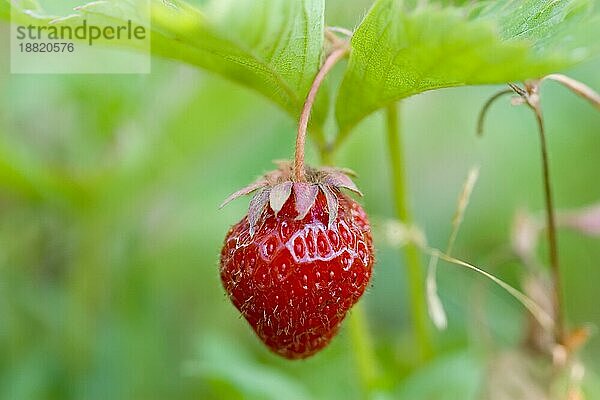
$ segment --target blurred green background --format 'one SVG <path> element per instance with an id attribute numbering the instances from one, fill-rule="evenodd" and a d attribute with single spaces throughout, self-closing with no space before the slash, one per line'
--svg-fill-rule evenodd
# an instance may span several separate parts
<path id="1" fill-rule="evenodd" d="M 226 297 L 218 277 L 218 254 L 227 228 L 243 216 L 248 201 L 240 200 L 221 211 L 216 209 L 222 198 L 272 167 L 271 160 L 292 157 L 296 122 L 256 94 L 196 69 L 156 58 L 148 76 L 70 75 L 10 75 L 7 39 L 0 46 L 0 399 L 363 399 L 350 335 L 345 326 L 329 348 L 309 360 L 289 362 L 266 351 Z M 378 260 L 370 289 L 363 299 L 382 377 L 380 398 L 473 399 L 481 392 L 491 353 L 521 342 L 524 312 L 518 303 L 479 276 L 451 265 L 440 264 L 438 287 L 449 316 L 449 330 L 435 334 L 436 358 L 416 368 L 403 261 L 400 251 L 387 245 L 380 229 L 383 221 L 394 216 L 382 114 L 375 114 L 359 126 L 337 157 L 337 164 L 357 170 L 364 204 L 373 221 Z M 411 201 L 416 219 L 434 246 L 444 248 L 460 189 L 470 166 L 481 165 L 481 172 L 454 254 L 483 267 L 509 244 L 512 219 L 517 209 L 536 211 L 542 208 L 539 150 L 534 121 L 529 111 L 500 101 L 489 116 L 484 140 L 474 137 L 478 109 L 496 87 L 468 87 L 427 93 L 404 101 L 403 122 Z M 600 116 L 592 107 L 557 85 L 548 83 L 543 90 L 556 202 L 562 210 L 600 202 Z M 561 231 L 560 244 L 567 312 L 572 325 L 600 323 L 597 295 L 600 278 L 600 241 Z M 358 24 L 370 1 L 327 1 L 327 24 L 351 27 Z M 600 365 L 600 340 L 594 335 L 582 353 L 592 385 Z M 573 77 L 600 89 L 600 60 L 567 71 Z M 489 269 L 516 286 L 523 266 L 507 263 Z M 0 24 L 3 39 L 8 37 L 6 24 Z"/>

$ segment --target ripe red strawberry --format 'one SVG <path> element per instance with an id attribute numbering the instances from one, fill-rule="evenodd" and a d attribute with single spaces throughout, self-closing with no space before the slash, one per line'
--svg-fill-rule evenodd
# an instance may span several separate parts
<path id="1" fill-rule="evenodd" d="M 262 179 L 232 195 L 224 204 L 244 194 L 258 190 L 250 203 L 249 213 L 227 233 L 221 255 L 221 277 L 223 285 L 233 303 L 250 324 L 263 342 L 274 352 L 289 359 L 297 359 L 309 357 L 325 347 L 335 335 L 348 310 L 358 301 L 368 285 L 374 261 L 370 228 L 366 215 L 360 205 L 339 190 L 343 187 L 360 193 L 354 184 L 342 171 L 330 168 L 307 171 L 308 182 L 290 182 L 291 169 L 288 164 L 281 164 L 280 169 L 269 174 Z"/>

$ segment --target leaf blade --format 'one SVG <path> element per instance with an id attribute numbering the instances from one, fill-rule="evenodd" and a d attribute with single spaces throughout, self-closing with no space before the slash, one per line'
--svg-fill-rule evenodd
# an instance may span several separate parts
<path id="1" fill-rule="evenodd" d="M 466 85 L 501 83 L 538 77 L 567 67 L 584 60 L 592 53 L 591 48 L 581 47 L 584 39 L 575 33 L 592 25 L 586 13 L 587 0 L 569 0 L 558 2 L 539 0 L 496 2 L 481 2 L 476 8 L 427 6 L 408 11 L 398 0 L 378 0 L 353 35 L 350 60 L 336 100 L 336 120 L 341 133 L 338 141 L 343 140 L 350 130 L 364 118 L 373 112 L 403 98 L 434 89 Z"/>
<path id="2" fill-rule="evenodd" d="M 183 1 L 175 0 L 151 0 L 151 22 L 147 27 L 151 33 L 152 51 L 154 55 L 187 63 L 196 66 L 255 91 L 272 101 L 295 119 L 299 116 L 305 97 L 321 63 L 324 38 L 324 0 L 304 0 L 292 2 L 285 0 L 265 0 L 257 3 L 250 0 L 229 1 L 215 0 L 206 7 L 199 9 Z M 117 24 L 131 20 L 136 21 L 136 11 L 147 1 L 143 0 L 105 0 L 92 2 L 79 7 L 67 19 L 47 14 L 41 9 L 29 10 L 30 5 L 24 3 L 22 8 L 17 0 L 12 6 L 21 21 L 46 26 L 52 21 L 56 24 L 80 24 L 85 17 L 93 17 L 96 21 Z M 327 112 L 328 102 L 320 101 L 316 104 L 310 127 L 319 133 Z M 265 21 L 266 27 L 254 36 L 248 34 L 250 28 L 257 29 L 252 16 L 272 10 Z M 10 0 L 0 0 L 0 19 L 10 19 Z M 104 45 L 133 47 L 135 43 L 121 43 L 105 40 Z"/>

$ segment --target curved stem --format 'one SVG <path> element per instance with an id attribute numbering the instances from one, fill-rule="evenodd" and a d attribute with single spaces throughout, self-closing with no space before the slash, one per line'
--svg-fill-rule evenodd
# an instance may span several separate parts
<path id="1" fill-rule="evenodd" d="M 537 106 L 530 106 L 534 111 L 539 130 L 543 175 L 546 216 L 548 242 L 549 244 L 549 260 L 553 277 L 553 301 L 556 323 L 556 338 L 560 344 L 564 338 L 564 319 L 562 305 L 562 290 L 559 260 L 555 218 L 551 183 L 549 161 L 546 137 L 541 109 Z"/>
<path id="2" fill-rule="evenodd" d="M 482 136 L 483 134 L 485 118 L 489 109 L 493 103 L 501 97 L 508 94 L 514 93 L 514 89 L 505 89 L 498 92 L 488 99 L 482 108 L 480 112 L 478 117 L 477 128 L 477 135 Z"/>
<path id="3" fill-rule="evenodd" d="M 425 283 L 419 250 L 414 244 L 410 243 L 404 247 L 405 262 L 407 267 L 414 333 L 415 339 L 418 345 L 421 360 L 429 359 L 433 354 L 428 324 L 427 310 L 425 300 Z M 398 112 L 399 105 L 393 104 L 386 109 L 387 123 L 387 131 L 388 145 L 392 175 L 392 186 L 394 194 L 394 203 L 397 217 L 404 223 L 408 225 L 412 224 L 412 217 L 409 210 L 404 172 L 405 167 L 402 149 Z"/>
<path id="4" fill-rule="evenodd" d="M 553 286 L 552 297 L 555 321 L 555 338 L 557 343 L 562 343 L 565 337 L 565 323 L 563 307 L 562 284 L 560 269 L 556 228 L 555 215 L 552 192 L 549 161 L 545 129 L 540 101 L 539 90 L 540 83 L 545 79 L 556 79 L 593 103 L 597 97 L 600 102 L 600 97 L 588 87 L 569 78 L 553 75 L 541 79 L 525 82 L 525 89 L 513 83 L 508 84 L 511 90 L 521 97 L 521 104 L 527 104 L 535 114 L 540 140 L 545 204 L 549 259 L 552 275 Z M 496 99 L 505 94 L 510 93 L 508 89 L 497 93 L 486 102 L 480 114 L 478 126 L 478 134 L 481 134 L 483 127 L 483 119 L 488 108 Z"/>
<path id="5" fill-rule="evenodd" d="M 551 330 L 554 326 L 555 322 L 549 314 L 537 303 L 526 295 L 490 273 L 474 265 L 451 256 L 436 249 L 427 247 L 423 249 L 426 253 L 450 263 L 470 269 L 484 276 L 505 290 L 525 307 L 543 328 Z"/>
<path id="6" fill-rule="evenodd" d="M 596 109 L 600 110 L 600 94 L 596 92 L 592 89 L 586 85 L 576 80 L 564 75 L 560 74 L 550 74 L 541 79 L 543 80 L 549 79 L 555 81 L 561 84 L 566 87 L 574 93 L 590 102 Z"/>
<path id="7" fill-rule="evenodd" d="M 348 44 L 345 41 L 344 44 L 334 50 L 329 54 L 321 68 L 318 72 L 312 84 L 304 104 L 299 120 L 296 142 L 294 171 L 295 180 L 299 182 L 305 181 L 305 172 L 304 163 L 306 134 L 311 113 L 316 97 L 318 91 L 328 72 L 332 69 L 335 64 L 345 56 L 349 48 Z"/>

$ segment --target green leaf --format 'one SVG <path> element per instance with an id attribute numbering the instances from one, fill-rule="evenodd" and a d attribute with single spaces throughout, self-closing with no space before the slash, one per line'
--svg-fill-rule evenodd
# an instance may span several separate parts
<path id="1" fill-rule="evenodd" d="M 295 118 L 299 116 L 305 97 L 321 63 L 324 37 L 324 0 L 291 1 L 287 0 L 214 0 L 201 10 L 181 1 L 151 0 L 151 16 L 152 52 L 157 55 L 185 62 L 212 72 L 257 91 L 271 100 Z M 146 2 L 142 0 L 103 0 L 89 3 L 77 9 L 74 14 L 57 19 L 38 10 L 32 13 L 26 8 L 30 1 L 20 3 L 22 8 L 19 22 L 28 22 L 79 25 L 83 19 L 93 20 L 98 24 L 120 24 L 129 20 L 141 23 Z M 325 118 L 326 102 L 321 101 L 315 111 L 312 128 L 319 128 Z M 3 4 L 0 16 L 5 15 L 8 0 L 0 0 Z M 112 41 L 105 41 L 104 44 L 123 45 Z"/>
<path id="2" fill-rule="evenodd" d="M 167 7 L 161 4 L 153 6 L 153 51 L 159 55 L 184 61 L 212 71 L 259 91 L 294 116 L 298 116 L 312 81 L 321 63 L 324 33 L 324 0 L 304 0 L 300 1 L 274 0 L 253 1 L 249 0 L 219 0 L 212 3 L 205 14 L 182 3 L 176 3 L 176 7 Z M 325 116 L 325 111 L 315 114 L 316 119 L 322 121 Z"/>
<path id="3" fill-rule="evenodd" d="M 588 1 L 570 0 L 557 1 L 539 0 L 484 1 L 468 7 L 443 7 L 431 5 L 409 9 L 399 0 L 378 0 L 358 28 L 352 39 L 352 49 L 348 67 L 339 92 L 336 105 L 336 117 L 340 130 L 339 140 L 343 139 L 354 126 L 369 114 L 398 100 L 432 89 L 472 84 L 492 84 L 533 78 L 568 67 L 589 57 L 592 50 L 583 45 L 597 36 L 583 30 L 593 25 L 585 21 L 588 16 Z"/>

